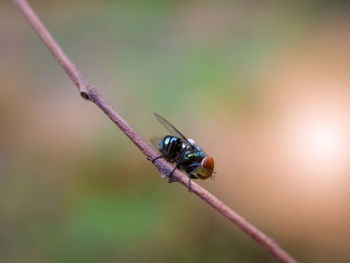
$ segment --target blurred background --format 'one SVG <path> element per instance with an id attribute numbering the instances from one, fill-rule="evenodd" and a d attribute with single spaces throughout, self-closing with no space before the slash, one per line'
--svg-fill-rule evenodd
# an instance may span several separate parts
<path id="1" fill-rule="evenodd" d="M 32 5 L 53 35 L 82 72 L 144 138 L 165 135 L 165 131 L 153 116 L 153 112 L 160 113 L 215 158 L 217 172 L 214 180 L 200 182 L 239 213 L 269 235 L 301 262 L 350 262 L 350 156 L 350 13 L 348 1 L 129 1 L 33 1 Z M 128 139 L 96 106 L 81 99 L 75 86 L 11 2 L 1 0 L 0 8 L 0 262 L 277 262 L 269 254 L 227 220 L 182 186 L 161 180 L 157 171 Z"/>

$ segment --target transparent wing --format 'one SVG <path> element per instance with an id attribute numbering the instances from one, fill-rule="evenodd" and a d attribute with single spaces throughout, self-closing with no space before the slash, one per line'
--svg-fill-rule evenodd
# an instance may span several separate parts
<path id="1" fill-rule="evenodd" d="M 186 144 L 192 148 L 193 148 L 193 146 L 183 134 L 178 130 L 168 121 L 158 114 L 156 113 L 154 113 L 155 116 L 162 125 L 172 134 L 182 139 Z"/>
<path id="2" fill-rule="evenodd" d="M 150 140 L 150 141 L 154 148 L 155 147 L 158 151 L 159 145 L 159 144 L 162 138 L 158 137 L 152 137 Z"/>

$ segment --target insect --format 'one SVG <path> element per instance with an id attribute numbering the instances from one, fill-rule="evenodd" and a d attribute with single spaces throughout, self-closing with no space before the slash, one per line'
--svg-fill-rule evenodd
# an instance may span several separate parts
<path id="1" fill-rule="evenodd" d="M 155 116 L 159 121 L 170 133 L 162 138 L 151 138 L 151 142 L 159 151 L 162 154 L 151 161 L 153 162 L 160 158 L 163 158 L 169 162 L 175 163 L 175 166 L 171 173 L 168 175 L 169 181 L 173 181 L 171 177 L 176 168 L 179 168 L 189 176 L 189 191 L 190 187 L 191 179 L 200 179 L 204 180 L 209 178 L 212 176 L 214 168 L 214 159 L 206 154 L 192 139 L 188 139 L 168 121 L 158 114 L 154 113 Z"/>

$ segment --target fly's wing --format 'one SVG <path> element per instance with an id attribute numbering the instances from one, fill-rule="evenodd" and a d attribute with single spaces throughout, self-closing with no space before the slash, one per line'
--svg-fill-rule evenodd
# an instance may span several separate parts
<path id="1" fill-rule="evenodd" d="M 163 138 L 157 137 L 152 137 L 150 140 L 150 141 L 154 148 L 155 147 L 158 151 L 159 147 L 159 144 L 162 139 Z"/>
<path id="2" fill-rule="evenodd" d="M 194 147 L 182 133 L 178 130 L 168 121 L 158 114 L 156 113 L 154 113 L 155 116 L 162 125 L 172 134 L 182 139 L 186 144 L 192 148 Z"/>

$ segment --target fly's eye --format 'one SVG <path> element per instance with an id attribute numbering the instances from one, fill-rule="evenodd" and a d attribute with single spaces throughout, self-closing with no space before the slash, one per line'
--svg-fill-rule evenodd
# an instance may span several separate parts
<path id="1" fill-rule="evenodd" d="M 212 157 L 208 156 L 207 156 L 203 159 L 202 164 L 202 166 L 207 169 L 212 171 L 214 168 L 214 159 Z"/>

